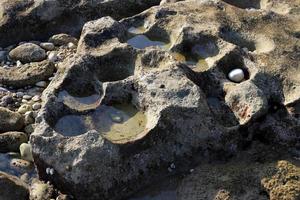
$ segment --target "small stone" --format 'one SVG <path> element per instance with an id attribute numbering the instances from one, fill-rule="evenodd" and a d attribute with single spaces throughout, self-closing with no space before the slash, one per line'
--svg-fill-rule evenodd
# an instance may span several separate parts
<path id="1" fill-rule="evenodd" d="M 44 49 L 48 51 L 50 51 L 54 50 L 55 47 L 53 43 L 47 42 L 43 43 L 41 43 L 40 46 Z"/>
<path id="2" fill-rule="evenodd" d="M 27 100 L 31 100 L 32 98 L 32 96 L 30 95 L 25 95 L 24 94 L 23 99 Z"/>
<path id="3" fill-rule="evenodd" d="M 22 98 L 24 95 L 24 93 L 22 92 L 17 92 L 16 95 L 17 98 Z"/>
<path id="4" fill-rule="evenodd" d="M 34 110 L 37 110 L 41 108 L 41 104 L 39 103 L 34 103 L 32 106 L 33 111 Z"/>
<path id="5" fill-rule="evenodd" d="M 7 88 L 1 87 L 0 88 L 0 93 L 8 93 L 10 91 L 6 89 Z"/>
<path id="6" fill-rule="evenodd" d="M 23 143 L 27 142 L 28 140 L 28 138 L 26 134 L 22 132 L 8 132 L 0 134 L 0 152 L 2 153 L 13 152 L 17 152 L 19 148 L 19 146 Z"/>
<path id="7" fill-rule="evenodd" d="M 0 106 L 0 132 L 14 131 L 19 130 L 24 127 L 24 120 L 22 116 L 18 113 L 17 112 L 13 112 L 5 108 L 1 108 Z"/>
<path id="8" fill-rule="evenodd" d="M 34 123 L 34 121 L 33 112 L 31 111 L 29 111 L 25 113 L 24 122 L 25 120 L 25 125 L 28 125 Z"/>
<path id="9" fill-rule="evenodd" d="M 12 104 L 13 102 L 13 97 L 9 95 L 5 95 L 7 96 L 2 97 L 1 101 L 6 104 Z"/>
<path id="10" fill-rule="evenodd" d="M 230 72 L 228 75 L 229 79 L 234 82 L 239 83 L 243 81 L 245 77 L 244 72 L 242 69 L 235 69 L 231 71 Z"/>
<path id="11" fill-rule="evenodd" d="M 21 143 L 19 150 L 20 148 L 20 152 L 21 156 L 24 160 L 31 161 L 33 162 L 32 150 L 32 146 L 31 145 L 27 143 L 23 143 L 22 145 Z"/>
<path id="12" fill-rule="evenodd" d="M 56 62 L 58 60 L 58 56 L 57 55 L 55 52 L 51 52 L 48 56 L 48 60 L 51 62 Z"/>
<path id="13" fill-rule="evenodd" d="M 71 49 L 75 49 L 76 47 L 76 45 L 74 43 L 70 42 L 68 44 L 68 48 Z"/>
<path id="14" fill-rule="evenodd" d="M 32 107 L 31 106 L 27 104 L 23 104 L 18 110 L 19 113 L 24 114 L 27 112 L 32 110 Z"/>
<path id="15" fill-rule="evenodd" d="M 37 102 L 41 100 L 40 95 L 35 95 L 32 99 L 32 101 Z"/>
<path id="16" fill-rule="evenodd" d="M 77 42 L 79 41 L 75 38 L 67 34 L 63 34 L 64 33 L 60 34 L 54 35 L 49 39 L 49 42 L 53 43 L 54 45 L 59 46 L 66 45 L 71 42 L 75 44 L 79 43 Z"/>
<path id="17" fill-rule="evenodd" d="M 9 52 L 9 56 L 14 60 L 16 61 L 18 60 L 22 62 L 23 63 L 38 62 L 44 60 L 46 57 L 46 51 L 37 45 L 32 43 L 26 43 L 21 45 L 20 45 L 14 49 Z"/>
<path id="18" fill-rule="evenodd" d="M 45 81 L 39 81 L 41 82 L 37 82 L 35 85 L 38 87 L 42 87 L 43 88 L 47 87 L 47 82 Z"/>
<path id="19" fill-rule="evenodd" d="M 5 60 L 7 56 L 7 52 L 5 51 L 0 51 L 0 61 L 5 61 Z"/>

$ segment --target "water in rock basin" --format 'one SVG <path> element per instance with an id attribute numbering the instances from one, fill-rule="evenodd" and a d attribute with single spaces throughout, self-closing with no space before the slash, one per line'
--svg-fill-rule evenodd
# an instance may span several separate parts
<path id="1" fill-rule="evenodd" d="M 174 59 L 180 62 L 186 63 L 193 71 L 198 72 L 202 72 L 207 70 L 208 68 L 208 64 L 205 59 L 201 58 L 197 59 L 199 60 L 197 61 L 191 57 L 185 56 L 182 54 L 173 52 L 172 55 Z"/>
<path id="2" fill-rule="evenodd" d="M 96 130 L 106 138 L 112 142 L 119 143 L 124 143 L 133 140 L 145 131 L 146 127 L 146 117 L 143 112 L 141 112 L 136 109 L 131 105 L 127 104 L 116 104 L 118 105 L 111 106 L 101 105 L 95 110 L 85 115 L 69 115 L 65 116 L 58 120 L 57 124 L 55 126 L 55 130 L 63 135 L 68 136 L 74 136 L 82 134 L 90 130 Z"/>
<path id="3" fill-rule="evenodd" d="M 37 175 L 33 163 L 20 159 L 20 155 L 17 153 L 0 153 L 0 171 L 20 177 L 18 176 L 20 176 L 26 173 L 30 176 L 28 177 L 36 177 Z"/>
<path id="4" fill-rule="evenodd" d="M 69 94 L 67 91 L 64 90 L 59 92 L 58 97 L 62 102 L 63 100 L 64 104 L 73 109 L 75 109 L 79 111 L 82 111 L 96 108 L 100 103 L 100 95 L 96 94 L 90 96 L 84 97 L 75 97 Z"/>
<path id="5" fill-rule="evenodd" d="M 143 49 L 147 47 L 155 46 L 159 47 L 163 49 L 168 49 L 170 45 L 166 43 L 159 41 L 154 41 L 150 40 L 147 36 L 143 35 L 136 35 L 127 41 L 128 44 L 138 49 Z"/>

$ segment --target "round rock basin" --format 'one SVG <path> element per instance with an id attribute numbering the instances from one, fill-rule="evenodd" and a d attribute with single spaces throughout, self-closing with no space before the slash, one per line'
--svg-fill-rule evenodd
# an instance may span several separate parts
<path id="1" fill-rule="evenodd" d="M 90 130 L 95 130 L 102 134 L 105 138 L 114 143 L 124 143 L 128 142 L 133 141 L 143 136 L 146 132 L 146 117 L 143 112 L 139 111 L 129 104 L 117 104 L 113 106 L 102 105 L 93 111 L 87 114 L 83 115 L 67 115 L 59 119 L 56 124 L 54 129 L 59 133 L 65 136 L 74 136 L 78 135 L 83 134 Z"/>

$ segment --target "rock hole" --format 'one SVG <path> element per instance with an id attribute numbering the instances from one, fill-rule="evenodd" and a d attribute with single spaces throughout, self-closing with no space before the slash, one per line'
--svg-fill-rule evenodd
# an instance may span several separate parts
<path id="1" fill-rule="evenodd" d="M 101 105 L 96 109 L 86 114 L 76 115 L 67 115 L 60 118 L 55 125 L 54 129 L 59 133 L 65 136 L 75 136 L 83 134 L 90 130 L 96 130 L 104 137 L 108 140 L 114 143 L 126 143 L 130 141 L 133 141 L 138 138 L 146 132 L 147 128 L 147 121 L 146 116 L 144 112 L 140 111 L 130 104 L 122 103 L 123 104 Z"/>
<path id="2" fill-rule="evenodd" d="M 244 73 L 244 80 L 248 80 L 250 78 L 250 74 L 246 66 L 245 65 L 243 57 L 241 56 L 236 52 L 232 52 L 222 58 L 217 64 L 217 68 L 224 73 L 225 76 L 230 80 L 228 76 L 231 71 L 235 69 L 241 69 Z"/>
<path id="3" fill-rule="evenodd" d="M 205 59 L 211 57 L 218 55 L 219 51 L 219 49 L 217 43 L 215 39 L 207 36 L 203 36 L 197 39 L 196 38 L 184 40 L 182 43 L 172 48 L 172 55 L 175 60 L 186 63 L 189 67 L 195 71 L 204 71 L 208 69 L 208 64 Z"/>

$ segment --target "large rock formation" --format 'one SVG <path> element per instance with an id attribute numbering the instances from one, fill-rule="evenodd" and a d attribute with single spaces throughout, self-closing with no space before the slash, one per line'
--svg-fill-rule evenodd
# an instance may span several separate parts
<path id="1" fill-rule="evenodd" d="M 163 6 L 153 7 L 138 15 L 118 21 L 108 17 L 88 22 L 84 26 L 78 44 L 76 55 L 57 65 L 58 72 L 47 89 L 43 93 L 44 104 L 36 121 L 37 126 L 30 139 L 33 149 L 33 154 L 39 175 L 42 179 L 51 181 L 58 189 L 71 194 L 77 199 L 123 199 L 157 178 L 168 174 L 168 167 L 175 163 L 180 169 L 180 164 L 183 159 L 187 165 L 197 153 L 217 152 L 224 157 L 231 155 L 255 138 L 274 144 L 283 144 L 296 151 L 299 146 L 300 123 L 299 119 L 300 93 L 299 65 L 300 61 L 299 50 L 299 0 L 289 4 L 283 1 L 268 2 L 264 1 L 200 1 L 196 0 L 173 3 L 163 2 Z M 133 13 L 130 8 L 136 5 L 141 5 L 134 11 L 159 3 L 155 1 L 113 1 L 84 1 L 71 3 L 64 1 L 6 1 L 1 13 L 5 15 L 0 26 L 0 33 L 5 35 L 13 23 L 16 31 L 22 30 L 24 34 L 19 37 L 15 37 L 7 42 L 44 36 L 43 32 L 31 30 L 44 30 L 50 33 L 65 30 L 70 33 L 77 32 L 85 21 L 108 14 L 118 19 Z M 23 74 L 12 80 L 6 76 L 0 79 L 4 84 L 19 87 L 22 81 L 37 82 L 27 79 L 27 74 L 18 69 L 1 73 Z M 242 69 L 245 79 L 241 82 L 231 82 L 227 75 L 234 69 Z M 265 179 L 264 184 L 270 194 L 275 190 Z M 49 26 L 50 22 L 56 23 L 55 27 Z M 11 19 L 23 16 L 19 21 Z M 74 20 L 67 20 L 71 14 Z M 50 62 L 49 70 L 54 68 Z M 226 190 L 221 196 L 227 195 Z"/>
<path id="2" fill-rule="evenodd" d="M 82 26 L 86 21 L 109 15 L 119 19 L 136 14 L 154 5 L 158 5 L 160 1 L 158 0 L 140 0 L 136 1 L 128 0 L 115 0 L 109 1 L 101 0 L 97 1 L 91 0 L 85 0 L 81 1 L 77 0 L 72 1 L 68 0 L 3 0 L 0 4 L 0 46 L 7 46 L 11 44 L 26 40 L 38 40 L 47 38 L 51 35 L 62 32 L 77 35 L 80 33 Z"/>

